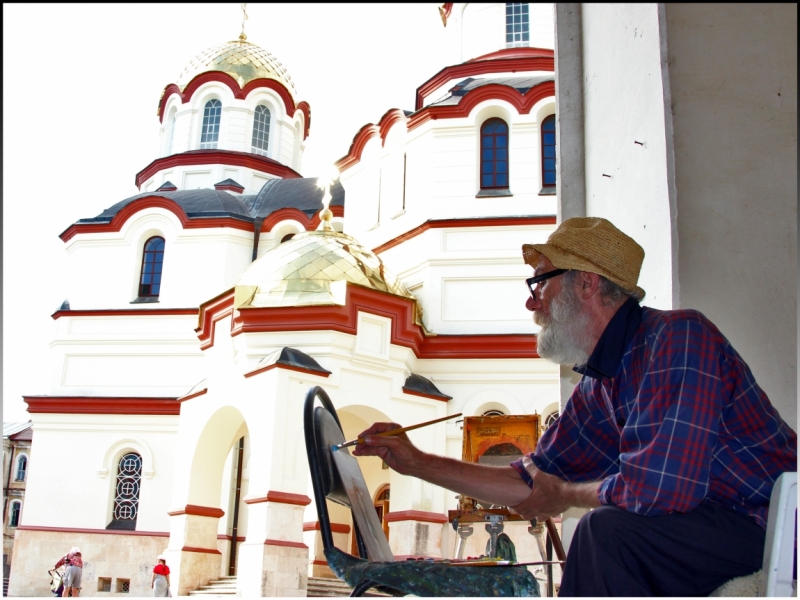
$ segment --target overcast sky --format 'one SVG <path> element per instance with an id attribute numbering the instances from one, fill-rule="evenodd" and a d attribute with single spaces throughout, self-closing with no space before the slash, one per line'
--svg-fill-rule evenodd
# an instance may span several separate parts
<path id="1" fill-rule="evenodd" d="M 134 175 L 158 156 L 157 104 L 164 86 L 175 81 L 187 62 L 205 48 L 239 37 L 243 16 L 238 4 L 3 4 L 3 421 L 22 421 L 28 418 L 22 396 L 50 394 L 52 371 L 49 354 L 55 323 L 51 317 L 65 299 L 66 257 L 59 234 L 80 218 L 93 217 L 118 201 L 136 194 Z M 376 122 L 390 108 L 413 110 L 416 88 L 444 66 L 444 30 L 435 4 L 248 4 L 247 40 L 266 49 L 286 67 L 297 87 L 298 97 L 311 105 L 311 129 L 303 159 L 302 175 L 316 177 L 346 153 L 355 134 L 365 123 Z"/>

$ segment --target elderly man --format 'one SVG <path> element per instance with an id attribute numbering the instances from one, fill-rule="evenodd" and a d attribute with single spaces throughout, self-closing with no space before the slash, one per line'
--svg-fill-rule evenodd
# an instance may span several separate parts
<path id="1" fill-rule="evenodd" d="M 645 252 L 636 242 L 603 218 L 575 218 L 564 221 L 544 244 L 523 245 L 523 260 L 534 268 L 534 276 L 527 280 L 531 295 L 526 304 L 540 328 L 538 354 L 554 362 L 570 366 L 583 375 L 555 424 L 544 433 L 534 453 L 504 468 L 479 465 L 423 453 L 404 436 L 374 436 L 398 425 L 378 422 L 361 434 L 365 441 L 353 454 L 380 456 L 392 469 L 493 504 L 505 505 L 527 518 L 554 517 L 570 507 L 593 508 L 578 524 L 567 558 L 560 596 L 706 596 L 729 579 L 757 571 L 761 566 L 769 499 L 774 482 L 783 471 L 796 471 L 796 434 L 779 416 L 738 352 L 706 317 L 694 310 L 661 311 L 638 305 L 646 293 L 636 284 Z"/>

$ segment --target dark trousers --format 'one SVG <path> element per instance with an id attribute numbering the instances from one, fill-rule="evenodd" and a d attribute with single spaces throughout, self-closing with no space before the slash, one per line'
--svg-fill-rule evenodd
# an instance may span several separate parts
<path id="1" fill-rule="evenodd" d="M 690 513 L 673 513 L 661 516 L 638 515 L 615 506 L 605 506 L 595 509 L 581 518 L 571 542 L 563 575 L 559 596 L 706 596 L 728 580 L 758 571 L 762 566 L 765 532 L 755 521 L 728 508 L 704 502 Z"/>

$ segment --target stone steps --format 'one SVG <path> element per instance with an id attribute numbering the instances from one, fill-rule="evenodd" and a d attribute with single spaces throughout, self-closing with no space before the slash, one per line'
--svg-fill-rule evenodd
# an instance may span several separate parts
<path id="1" fill-rule="evenodd" d="M 189 596 L 201 597 L 236 596 L 236 576 L 226 576 L 216 580 L 210 581 L 209 584 L 202 586 L 196 590 L 190 591 Z"/>

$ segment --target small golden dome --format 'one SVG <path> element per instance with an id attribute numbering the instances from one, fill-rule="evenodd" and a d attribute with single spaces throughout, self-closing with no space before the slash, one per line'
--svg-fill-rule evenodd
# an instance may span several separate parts
<path id="1" fill-rule="evenodd" d="M 397 278 L 386 270 L 382 262 L 374 253 L 360 245 L 353 237 L 331 230 L 318 230 L 300 233 L 267 252 L 244 272 L 235 287 L 236 308 L 289 307 L 338 304 L 344 306 L 346 282 L 415 300 L 417 316 L 420 310 L 414 297 Z M 420 325 L 422 320 L 418 317 L 414 320 Z"/>
<path id="2" fill-rule="evenodd" d="M 249 82 L 261 78 L 273 79 L 283 84 L 296 99 L 296 90 L 291 77 L 281 63 L 269 53 L 258 46 L 240 38 L 208 48 L 193 58 L 179 76 L 176 83 L 182 91 L 194 77 L 204 72 L 219 71 L 231 75 L 238 83 L 241 88 Z"/>

